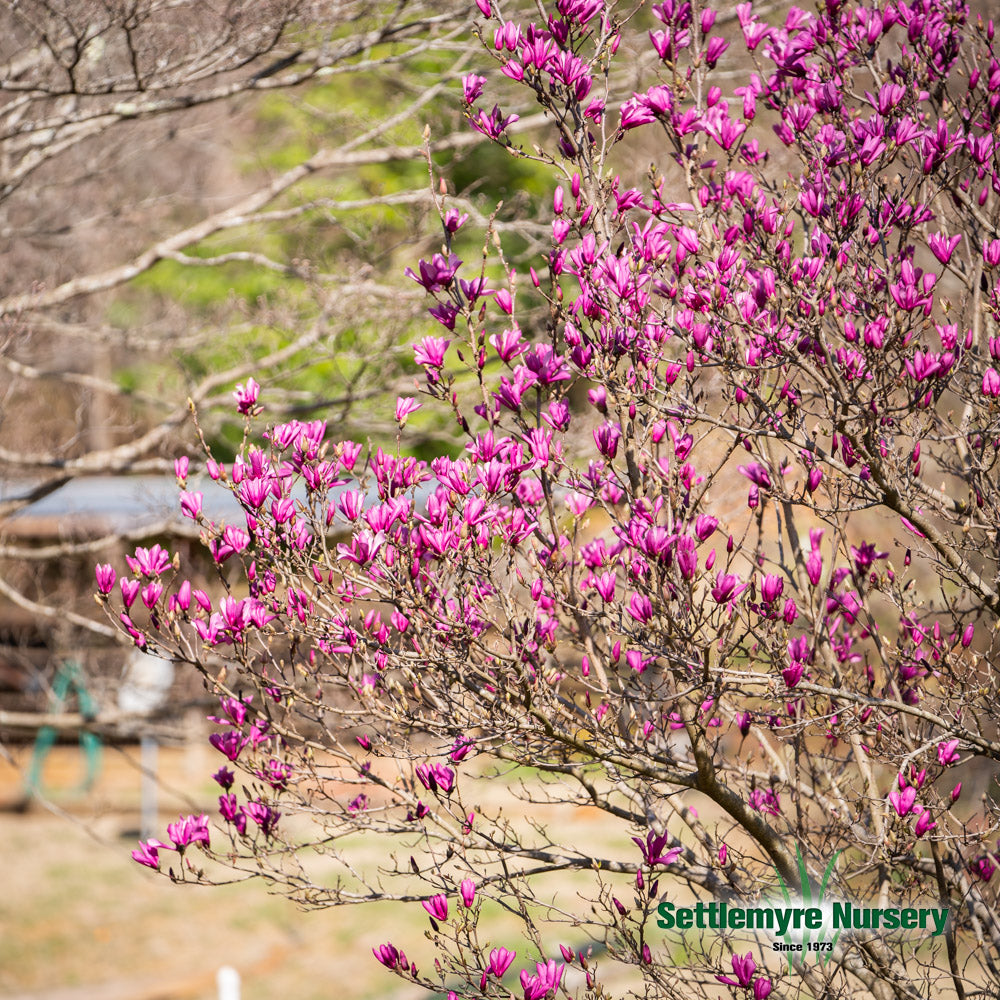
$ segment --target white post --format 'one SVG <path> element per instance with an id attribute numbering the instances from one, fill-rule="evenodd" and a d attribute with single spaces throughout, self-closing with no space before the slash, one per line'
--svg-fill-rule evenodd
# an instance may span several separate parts
<path id="1" fill-rule="evenodd" d="M 173 680 L 174 670 L 172 662 L 135 649 L 130 656 L 126 666 L 124 678 L 118 692 L 118 705 L 122 712 L 139 716 L 149 715 L 165 702 Z M 156 831 L 158 818 L 157 813 L 157 744 L 154 736 L 143 734 L 140 739 L 141 783 L 141 819 L 140 823 L 141 839 L 148 840 Z"/>
<path id="2" fill-rule="evenodd" d="M 217 973 L 218 996 L 219 1000 L 240 1000 L 240 977 L 238 971 L 230 966 L 222 966 Z"/>

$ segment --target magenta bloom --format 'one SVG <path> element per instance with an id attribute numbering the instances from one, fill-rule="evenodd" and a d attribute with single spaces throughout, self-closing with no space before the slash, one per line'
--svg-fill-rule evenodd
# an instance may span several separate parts
<path id="1" fill-rule="evenodd" d="M 481 110 L 474 116 L 469 119 L 471 126 L 477 131 L 496 141 L 509 126 L 519 120 L 519 116 L 515 114 L 504 116 L 498 105 L 494 105 L 492 111 L 488 114 Z"/>
<path id="2" fill-rule="evenodd" d="M 257 402 L 260 390 L 260 386 L 251 376 L 246 383 L 237 385 L 234 395 L 237 405 L 237 409 L 239 413 L 245 415 L 250 413 Z"/>
<path id="3" fill-rule="evenodd" d="M 137 849 L 132 851 L 131 856 L 138 863 L 159 871 L 160 863 L 158 852 L 161 849 L 172 849 L 167 845 L 155 839 L 151 839 L 146 842 L 140 841 Z"/>
<path id="4" fill-rule="evenodd" d="M 982 385 L 982 393 L 987 396 L 995 398 L 1000 396 L 1000 374 L 994 368 L 987 368 L 983 376 Z"/>
<path id="5" fill-rule="evenodd" d="M 416 767 L 415 772 L 417 777 L 426 789 L 433 791 L 440 790 L 447 794 L 452 788 L 454 784 L 454 771 L 445 765 L 437 764 L 424 764 Z"/>
<path id="6" fill-rule="evenodd" d="M 937 826 L 936 822 L 931 820 L 931 814 L 929 809 L 923 809 L 920 813 L 915 824 L 914 833 L 917 838 L 921 837 L 929 830 Z"/>
<path id="7" fill-rule="evenodd" d="M 774 816 L 780 816 L 780 797 L 772 788 L 762 789 L 757 788 L 751 791 L 748 798 L 748 805 L 757 811 L 765 813 Z"/>
<path id="8" fill-rule="evenodd" d="M 395 420 L 402 426 L 406 421 L 410 414 L 421 408 L 422 404 L 412 397 L 398 397 L 396 402 L 395 413 Z"/>
<path id="9" fill-rule="evenodd" d="M 432 918 L 442 922 L 447 921 L 448 911 L 448 904 L 446 896 L 441 893 L 427 900 L 422 900 L 422 905 Z"/>
<path id="10" fill-rule="evenodd" d="M 806 561 L 806 571 L 811 584 L 814 586 L 818 585 L 822 576 L 823 568 L 823 562 L 821 554 L 817 549 L 813 549 L 809 554 Z"/>
<path id="11" fill-rule="evenodd" d="M 905 816 L 911 812 L 916 798 L 916 788 L 911 785 L 902 790 L 895 790 L 889 793 L 888 800 L 893 807 L 897 814 L 901 817 Z"/>
<path id="12" fill-rule="evenodd" d="M 380 963 L 391 970 L 396 968 L 399 963 L 400 957 L 399 951 L 390 942 L 373 949 L 373 954 Z"/>
<path id="13" fill-rule="evenodd" d="M 677 566 L 685 580 L 691 580 L 697 570 L 698 558 L 695 541 L 685 535 L 676 538 L 675 555 Z M 707 563 L 705 568 L 710 568 Z"/>
<path id="14" fill-rule="evenodd" d="M 247 816 L 257 824 L 266 836 L 270 836 L 273 832 L 282 813 L 273 810 L 270 806 L 260 802 L 254 801 L 247 803 L 244 810 Z"/>
<path id="15" fill-rule="evenodd" d="M 116 572 L 111 564 L 100 564 L 96 566 L 95 573 L 99 592 L 104 595 L 109 594 L 113 588 L 116 581 Z"/>
<path id="16" fill-rule="evenodd" d="M 473 905 L 476 893 L 476 889 L 475 882 L 471 879 L 464 879 L 461 883 L 460 892 L 463 903 L 467 909 Z"/>
<path id="17" fill-rule="evenodd" d="M 446 211 L 443 218 L 443 224 L 446 231 L 450 233 L 454 233 L 465 224 L 469 217 L 467 213 L 461 213 L 456 209 L 453 208 Z"/>
<path id="18" fill-rule="evenodd" d="M 714 516 L 702 514 L 695 519 L 695 534 L 699 541 L 706 541 L 714 532 L 718 526 L 718 521 Z"/>
<path id="19" fill-rule="evenodd" d="M 737 596 L 740 591 L 736 589 L 740 582 L 739 576 L 735 574 L 730 574 L 719 574 L 716 579 L 716 583 L 711 592 L 713 599 L 720 604 L 724 603 L 732 597 Z M 740 590 L 744 589 L 740 586 Z"/>
<path id="20" fill-rule="evenodd" d="M 963 235 L 959 234 L 952 237 L 948 237 L 944 234 L 940 233 L 934 233 L 929 236 L 928 241 L 928 245 L 935 257 L 944 264 L 948 264 L 956 248 Z"/>
<path id="21" fill-rule="evenodd" d="M 502 977 L 508 969 L 516 957 L 516 952 L 501 948 L 491 950 L 487 971 L 498 978 Z"/>
<path id="22" fill-rule="evenodd" d="M 635 592 L 632 596 L 630 603 L 627 610 L 633 619 L 640 623 L 645 623 L 649 621 L 653 613 L 652 605 L 648 596 Z"/>
<path id="23" fill-rule="evenodd" d="M 228 791 L 234 783 L 235 779 L 235 774 L 224 765 L 211 777 L 224 789 Z"/>
<path id="24" fill-rule="evenodd" d="M 418 262 L 419 274 L 415 273 L 411 268 L 406 268 L 404 274 L 412 278 L 429 292 L 433 292 L 447 286 L 452 280 L 463 261 L 454 254 L 450 254 L 447 260 L 440 254 L 435 254 L 429 262 L 423 259 Z"/>
<path id="25" fill-rule="evenodd" d="M 766 604 L 771 604 L 783 593 L 783 579 L 777 575 L 769 574 L 764 577 L 761 590 L 763 599 Z"/>
<path id="26" fill-rule="evenodd" d="M 645 102 L 644 95 L 636 94 L 621 106 L 621 129 L 624 131 L 656 121 L 656 116 Z"/>
<path id="27" fill-rule="evenodd" d="M 731 961 L 736 980 L 720 974 L 716 975 L 716 979 L 723 984 L 744 987 L 750 986 L 756 967 L 751 952 L 743 956 L 733 955 Z"/>
<path id="28" fill-rule="evenodd" d="M 207 815 L 202 814 L 198 816 L 190 815 L 186 817 L 181 817 L 177 823 L 168 824 L 167 833 L 179 852 L 188 846 L 195 843 L 203 843 L 207 846 L 210 842 Z"/>
<path id="29" fill-rule="evenodd" d="M 443 365 L 446 352 L 451 341 L 443 338 L 428 336 L 423 338 L 419 344 L 414 345 L 414 358 L 417 364 L 423 367 L 439 368 Z"/>
<path id="30" fill-rule="evenodd" d="M 988 855 L 984 855 L 971 862 L 970 866 L 973 872 L 981 879 L 985 882 L 989 882 L 996 870 L 996 866 Z"/>
<path id="31" fill-rule="evenodd" d="M 558 989 L 565 966 L 556 964 L 555 960 L 549 960 L 546 964 L 536 963 L 536 974 L 532 975 L 526 970 L 521 970 L 520 977 L 524 1000 L 540 1000 L 550 992 Z"/>
<path id="32" fill-rule="evenodd" d="M 751 463 L 751 464 L 739 467 L 738 471 L 748 478 L 759 487 L 767 489 L 771 487 L 771 480 L 767 469 L 759 463 Z"/>
<path id="33" fill-rule="evenodd" d="M 229 760 L 234 761 L 238 758 L 247 741 L 239 731 L 230 730 L 223 733 L 209 735 L 209 743 L 226 756 Z"/>
<path id="34" fill-rule="evenodd" d="M 180 506 L 183 515 L 192 520 L 197 520 L 202 511 L 203 499 L 203 493 L 199 491 L 195 492 L 182 491 L 180 495 Z"/>
<path id="35" fill-rule="evenodd" d="M 485 77 L 474 74 L 468 74 L 463 79 L 463 95 L 465 103 L 471 105 L 482 95 L 486 81 Z"/>
<path id="36" fill-rule="evenodd" d="M 804 666 L 801 662 L 793 661 L 790 665 L 782 670 L 782 676 L 787 687 L 793 688 L 798 684 L 802 677 L 804 672 Z"/>
<path id="37" fill-rule="evenodd" d="M 937 748 L 937 755 L 939 762 L 942 766 L 947 766 L 956 762 L 960 759 L 960 754 L 958 751 L 959 739 L 953 739 L 939 744 Z"/>
<path id="38" fill-rule="evenodd" d="M 599 450 L 607 459 L 614 459 L 617 453 L 618 445 L 621 435 L 621 429 L 617 423 L 608 421 L 593 431 L 593 436 Z"/>
<path id="39" fill-rule="evenodd" d="M 170 566 L 171 559 L 169 553 L 163 549 L 160 545 L 156 544 L 150 548 L 138 547 L 135 551 L 134 556 L 126 556 L 126 561 L 134 573 L 152 577 L 160 575 Z"/>
<path id="40" fill-rule="evenodd" d="M 766 977 L 759 977 L 753 981 L 752 987 L 753 989 L 754 1000 L 765 1000 L 771 993 L 773 988 L 772 981 Z"/>
<path id="41" fill-rule="evenodd" d="M 658 834 L 649 830 L 645 842 L 637 837 L 631 838 L 638 846 L 645 862 L 648 866 L 673 864 L 680 855 L 683 849 L 679 846 L 664 850 L 669 839 L 668 833 Z"/>

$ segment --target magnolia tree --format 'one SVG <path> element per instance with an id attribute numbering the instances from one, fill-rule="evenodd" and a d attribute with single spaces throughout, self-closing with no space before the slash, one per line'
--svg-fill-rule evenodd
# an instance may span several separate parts
<path id="1" fill-rule="evenodd" d="M 489 0 L 471 8 L 486 54 L 463 84 L 470 127 L 552 169 L 551 251 L 529 275 L 515 274 L 488 228 L 477 259 L 460 261 L 451 244 L 466 220 L 442 200 L 443 249 L 408 273 L 429 295 L 437 332 L 416 338 L 420 394 L 398 400 L 396 452 L 338 439 L 323 422 L 272 424 L 252 379 L 236 391 L 247 442 L 229 468 L 206 455 L 208 472 L 240 500 L 246 523 L 209 524 L 180 459 L 181 508 L 200 525 L 229 592 L 218 602 L 192 587 L 167 551 L 137 549 L 126 576 L 98 567 L 100 597 L 139 647 L 198 666 L 221 699 L 212 744 L 220 753 L 218 816 L 184 816 L 134 856 L 182 881 L 258 874 L 311 907 L 393 899 L 430 919 L 426 945 L 415 929 L 374 945 L 375 959 L 407 983 L 454 997 L 650 996 L 973 997 L 1000 975 L 1000 925 L 994 876 L 999 812 L 989 781 L 999 755 L 998 678 L 991 665 L 998 619 L 1000 216 L 1000 71 L 993 31 L 957 0 L 824 5 L 781 14 L 666 0 L 645 13 L 595 0 L 559 0 L 520 24 Z M 452 412 L 463 442 L 429 462 L 406 456 L 407 419 L 420 405 Z M 510 115 L 490 94 L 501 74 L 533 93 L 550 123 L 533 149 L 513 145 Z M 353 863 L 345 836 L 382 837 L 385 861 L 377 870 Z M 627 170 L 649 148 L 661 154 L 643 178 Z M 624 78 L 638 89 L 624 102 L 609 99 Z"/>

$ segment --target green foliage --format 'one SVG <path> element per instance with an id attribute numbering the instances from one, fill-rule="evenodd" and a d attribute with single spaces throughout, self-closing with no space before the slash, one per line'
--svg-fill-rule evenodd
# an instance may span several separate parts
<path id="1" fill-rule="evenodd" d="M 277 262 L 306 261 L 323 289 L 342 276 L 364 275 L 367 279 L 414 290 L 402 271 L 422 255 L 439 250 L 438 225 L 427 202 L 389 203 L 378 199 L 428 190 L 428 166 L 420 157 L 363 165 L 337 174 L 305 179 L 272 207 L 301 207 L 292 219 L 220 233 L 185 251 L 188 257 L 207 258 L 249 250 Z M 127 294 L 112 305 L 109 320 L 130 326 L 178 305 L 191 318 L 191 326 L 219 330 L 204 347 L 118 370 L 116 380 L 125 390 L 181 394 L 199 377 L 259 358 L 287 344 L 320 310 L 309 283 L 249 260 L 198 266 L 165 259 L 134 280 Z M 459 73 L 451 82 L 455 53 L 430 51 L 388 65 L 385 71 L 356 77 L 336 75 L 297 92 L 273 92 L 260 98 L 236 165 L 246 174 L 277 173 L 295 167 L 321 148 L 336 148 L 378 129 L 378 136 L 360 145 L 420 147 L 426 124 L 433 139 L 468 130 L 460 103 Z M 280 383 L 299 399 L 329 400 L 333 384 L 351 386 L 364 374 L 362 358 L 377 343 L 385 379 L 417 373 L 407 344 L 424 333 L 440 333 L 440 326 L 429 321 L 425 332 L 399 324 L 398 348 L 386 350 L 386 329 L 361 316 L 327 347 L 284 365 Z M 503 201 L 500 218 L 510 218 L 549 187 L 545 170 L 527 159 L 517 159 L 485 140 L 472 148 L 435 155 L 435 169 L 455 192 L 474 201 L 487 216 Z M 482 234 L 467 238 L 459 232 L 452 249 L 470 263 L 470 275 L 483 256 Z M 418 410 L 409 426 L 440 438 L 454 429 L 440 417 Z M 239 427 L 226 425 L 212 440 L 213 448 L 227 454 L 239 442 Z M 383 129 L 383 125 L 441 82 L 435 97 Z M 505 251 L 513 262 L 525 251 L 525 242 L 505 237 Z M 391 407 L 371 403 L 364 408 L 391 423 Z M 396 54 L 386 45 L 365 53 L 366 61 Z M 495 282 L 503 277 L 497 261 L 490 259 L 486 273 Z M 247 317 L 260 316 L 248 329 Z"/>

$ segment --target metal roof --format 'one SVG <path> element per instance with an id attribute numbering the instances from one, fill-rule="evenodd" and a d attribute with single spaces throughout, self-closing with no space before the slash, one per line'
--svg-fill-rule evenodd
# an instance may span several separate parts
<path id="1" fill-rule="evenodd" d="M 10 536 L 39 539 L 80 539 L 127 533 L 135 535 L 147 529 L 151 534 L 163 531 L 178 535 L 198 535 L 197 524 L 181 514 L 177 482 L 174 477 L 154 475 L 126 476 L 105 475 L 76 478 L 6 519 L 0 527 L 0 533 Z M 189 476 L 187 489 L 203 493 L 203 513 L 208 520 L 220 523 L 244 524 L 244 511 L 228 488 L 205 475 Z M 431 485 L 423 484 L 414 491 L 418 506 L 424 504 L 431 492 Z M 356 482 L 330 489 L 328 497 L 335 501 L 342 492 L 357 488 Z M 0 492 L 10 500 L 18 495 L 18 488 L 7 484 Z M 300 485 L 292 494 L 302 501 L 306 496 L 304 486 Z M 378 494 L 369 488 L 366 505 L 376 503 Z M 20 487 L 20 495 L 28 493 L 31 486 Z"/>

